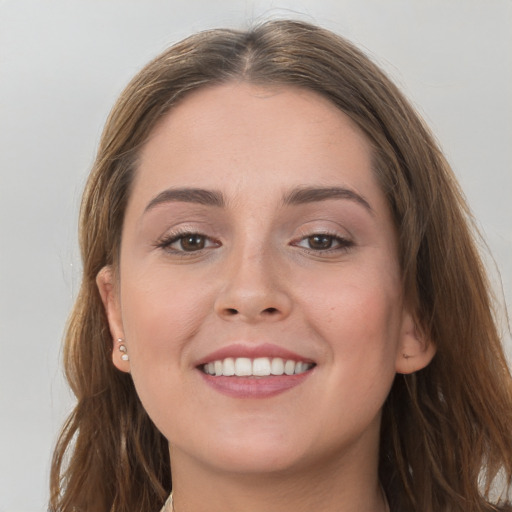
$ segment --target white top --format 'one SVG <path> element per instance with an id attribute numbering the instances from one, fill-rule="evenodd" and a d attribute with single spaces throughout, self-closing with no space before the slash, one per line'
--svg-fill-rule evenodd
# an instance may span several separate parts
<path id="1" fill-rule="evenodd" d="M 160 512 L 174 512 L 172 496 L 172 491 L 165 503 Z"/>

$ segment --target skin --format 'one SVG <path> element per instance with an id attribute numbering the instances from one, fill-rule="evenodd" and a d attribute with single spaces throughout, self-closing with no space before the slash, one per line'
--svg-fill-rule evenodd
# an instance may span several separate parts
<path id="1" fill-rule="evenodd" d="M 349 118 L 316 93 L 290 88 L 263 88 L 243 83 L 230 83 L 193 92 L 162 120 L 143 149 L 126 213 L 122 236 L 119 282 L 108 266 L 99 273 L 98 284 L 107 312 L 114 343 L 113 362 L 121 371 L 130 372 L 143 405 L 170 443 L 176 511 L 380 511 L 385 509 L 377 478 L 380 411 L 397 372 L 410 373 L 429 364 L 435 349 L 416 332 L 414 320 L 403 299 L 397 255 L 397 236 L 386 201 L 373 175 L 371 150 L 365 137 Z M 294 351 L 317 365 L 300 385 L 266 399 L 229 397 L 208 386 L 196 366 L 201 358 L 234 342 L 248 346 L 270 343 Z M 220 206 L 173 200 L 147 206 L 165 190 L 185 187 L 199 188 L 222 193 L 225 204 Z M 282 199 L 298 187 L 343 187 L 354 195 L 286 205 Z M 200 234 L 200 250 L 184 251 L 178 236 L 184 232 Z M 116 346 L 117 338 L 124 338 L 130 359 L 124 362 Z M 319 250 L 312 235 L 328 236 Z M 354 199 L 356 194 L 368 204 Z"/>

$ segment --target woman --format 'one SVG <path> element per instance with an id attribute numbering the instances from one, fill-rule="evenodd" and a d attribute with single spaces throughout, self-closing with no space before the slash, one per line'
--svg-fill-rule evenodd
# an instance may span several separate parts
<path id="1" fill-rule="evenodd" d="M 489 288 L 469 227 L 469 214 L 453 176 L 431 134 L 394 85 L 358 49 L 326 30 L 296 21 L 271 21 L 247 33 L 218 29 L 195 35 L 169 49 L 143 69 L 127 87 L 109 117 L 82 203 L 81 242 L 84 271 L 82 287 L 68 328 L 65 351 L 66 374 L 78 401 L 61 435 L 53 460 L 51 511 L 159 511 L 207 511 L 474 511 L 511 510 L 506 493 L 512 479 L 512 383 L 493 318 Z"/>

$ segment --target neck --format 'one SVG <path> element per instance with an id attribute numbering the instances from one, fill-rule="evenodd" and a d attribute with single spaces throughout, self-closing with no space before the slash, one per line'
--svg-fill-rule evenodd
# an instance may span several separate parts
<path id="1" fill-rule="evenodd" d="M 320 461 L 314 465 L 308 465 L 306 470 L 288 470 L 263 474 L 214 471 L 188 460 L 176 451 L 171 449 L 173 482 L 174 512 L 259 512 L 263 510 L 271 510 L 275 512 L 310 512 L 315 509 L 325 512 L 386 512 L 387 506 L 384 495 L 380 487 L 377 474 L 377 460 L 360 457 L 357 465 L 324 460 Z"/>

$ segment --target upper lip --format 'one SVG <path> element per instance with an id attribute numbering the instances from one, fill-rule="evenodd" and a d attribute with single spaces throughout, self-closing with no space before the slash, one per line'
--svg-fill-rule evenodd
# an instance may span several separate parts
<path id="1" fill-rule="evenodd" d="M 196 366 L 200 366 L 213 361 L 225 359 L 229 357 L 236 358 L 243 357 L 253 359 L 260 357 L 279 358 L 287 360 L 293 360 L 299 362 L 314 363 L 314 361 L 307 357 L 305 357 L 285 348 L 272 344 L 266 343 L 255 345 L 247 345 L 239 343 L 235 343 L 221 348 L 209 354 L 197 361 Z"/>

